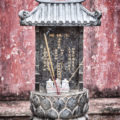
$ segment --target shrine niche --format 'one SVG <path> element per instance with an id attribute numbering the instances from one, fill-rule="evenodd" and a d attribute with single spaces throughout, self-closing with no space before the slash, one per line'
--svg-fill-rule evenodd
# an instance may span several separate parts
<path id="1" fill-rule="evenodd" d="M 98 26 L 101 24 L 100 17 L 101 19 L 101 14 L 99 11 L 91 12 L 86 9 L 82 4 L 83 0 L 36 0 L 39 4 L 33 11 L 29 12 L 23 10 L 19 12 L 20 24 L 24 26 L 35 26 L 36 38 L 36 67 L 35 65 L 36 70 L 35 91 L 31 92 L 30 100 L 31 102 L 31 110 L 33 114 L 33 120 L 63 119 L 88 120 L 87 114 L 89 106 L 88 105 L 88 90 L 84 88 L 83 79 L 83 42 L 84 42 L 83 38 L 84 26 Z"/>

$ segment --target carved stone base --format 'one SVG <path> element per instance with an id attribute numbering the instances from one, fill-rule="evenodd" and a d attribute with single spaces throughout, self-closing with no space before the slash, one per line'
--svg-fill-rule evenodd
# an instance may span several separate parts
<path id="1" fill-rule="evenodd" d="M 88 115 L 85 115 L 85 116 L 78 118 L 73 119 L 69 119 L 70 120 L 88 120 Z M 35 117 L 31 120 L 53 120 L 51 119 L 43 119 Z M 62 119 L 55 119 L 58 120 L 64 120 Z M 67 119 L 67 120 L 68 120 L 68 119 Z"/>
<path id="2" fill-rule="evenodd" d="M 33 114 L 33 120 L 48 120 L 52 119 L 53 120 L 60 119 L 64 120 L 63 119 L 71 120 L 69 119 L 76 120 L 87 120 L 87 117 L 85 116 L 88 111 L 89 108 L 88 103 L 88 92 L 85 88 L 83 91 L 73 90 L 69 92 L 71 93 L 62 93 L 61 95 L 51 94 L 36 92 L 31 92 L 31 98 L 30 96 L 31 104 L 31 110 Z M 86 117 L 81 117 L 84 116 Z M 78 118 L 80 119 L 75 119 Z M 34 118 L 35 117 L 37 118 Z"/>

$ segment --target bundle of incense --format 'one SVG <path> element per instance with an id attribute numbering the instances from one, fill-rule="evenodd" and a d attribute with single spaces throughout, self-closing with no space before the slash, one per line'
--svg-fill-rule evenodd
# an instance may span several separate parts
<path id="1" fill-rule="evenodd" d="M 44 36 L 45 40 L 44 38 L 45 42 L 47 51 L 50 64 L 50 73 L 53 80 L 54 84 L 56 88 L 57 94 L 59 95 L 60 94 L 59 89 L 56 82 L 55 77 L 53 66 L 51 58 L 50 51 L 48 45 L 48 43 L 46 35 L 44 33 Z"/>

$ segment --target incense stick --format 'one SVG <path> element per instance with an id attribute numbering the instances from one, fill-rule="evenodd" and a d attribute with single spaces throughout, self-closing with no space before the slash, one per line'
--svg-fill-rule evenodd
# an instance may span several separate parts
<path id="1" fill-rule="evenodd" d="M 50 54 L 50 50 L 49 50 L 47 38 L 45 34 L 44 35 L 45 41 L 48 54 L 49 59 L 51 66 L 52 73 L 54 78 L 55 78 L 54 69 L 53 71 L 53 66 Z"/>
<path id="2" fill-rule="evenodd" d="M 44 32 L 44 36 L 45 40 L 44 38 L 45 42 L 47 51 L 50 63 L 51 67 L 52 77 L 53 75 L 53 81 L 55 85 L 58 96 L 60 94 L 59 91 L 58 86 L 57 88 L 57 84 L 55 80 L 55 76 L 52 62 L 50 54 L 50 50 L 49 50 L 47 38 Z"/>
<path id="3" fill-rule="evenodd" d="M 60 79 L 62 82 L 62 62 L 61 64 L 61 68 Z"/>
<path id="4" fill-rule="evenodd" d="M 54 80 L 54 78 L 51 71 L 49 64 L 49 61 L 48 64 L 48 69 L 51 75 L 53 82 Z"/>
<path id="5" fill-rule="evenodd" d="M 72 75 L 70 79 L 67 81 L 71 81 L 71 80 L 77 72 L 82 65 L 83 65 L 83 60 L 79 65 L 78 67 Z"/>

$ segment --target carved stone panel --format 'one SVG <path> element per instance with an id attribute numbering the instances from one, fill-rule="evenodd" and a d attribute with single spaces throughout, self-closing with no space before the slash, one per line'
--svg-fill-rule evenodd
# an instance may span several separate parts
<path id="1" fill-rule="evenodd" d="M 49 48 L 52 61 L 55 75 L 55 78 L 60 78 L 58 79 L 62 80 L 65 78 L 67 78 L 69 80 L 78 67 L 81 62 L 82 64 L 83 56 L 83 28 L 81 27 L 56 27 L 52 28 L 44 27 L 36 27 L 36 84 L 38 88 L 40 82 L 40 89 L 44 90 L 43 89 L 45 88 L 46 82 L 51 76 L 49 69 L 50 65 L 50 61 L 49 60 L 45 42 L 44 33 L 46 34 Z M 73 78 L 71 79 L 70 84 L 71 89 L 74 89 L 78 87 L 78 86 L 79 81 L 82 81 L 82 71 L 78 72 L 80 71 L 78 70 Z M 82 69 L 83 68 L 79 69 L 82 70 Z"/>

